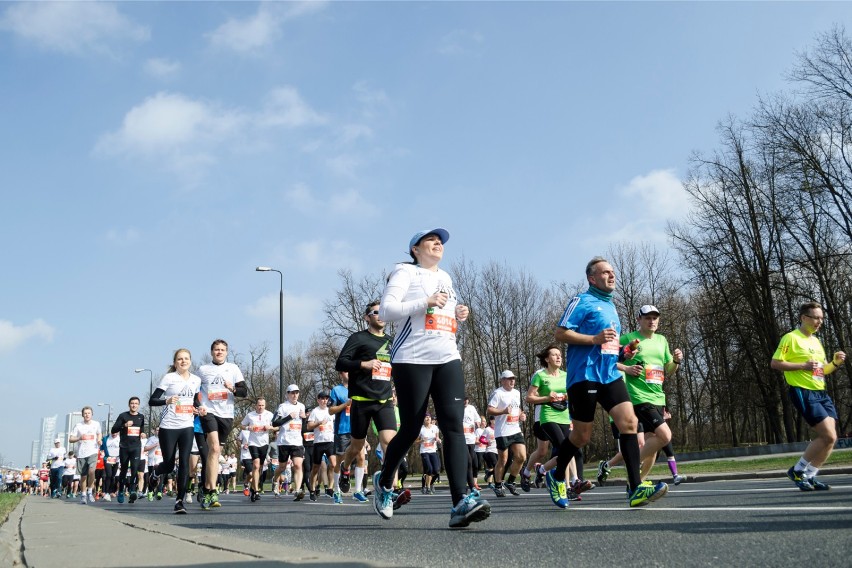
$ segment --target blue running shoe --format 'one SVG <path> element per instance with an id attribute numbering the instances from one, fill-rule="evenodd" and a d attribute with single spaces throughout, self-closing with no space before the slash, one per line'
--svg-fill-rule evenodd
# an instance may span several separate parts
<path id="1" fill-rule="evenodd" d="M 634 507 L 643 506 L 657 500 L 665 495 L 668 489 L 668 485 L 663 482 L 658 482 L 656 485 L 649 481 L 645 481 L 638 486 L 628 497 L 630 507 Z"/>
<path id="2" fill-rule="evenodd" d="M 491 509 L 490 505 L 486 500 L 482 499 L 479 492 L 475 490 L 471 490 L 469 494 L 462 498 L 456 506 L 451 509 L 451 514 L 449 524 L 449 528 L 463 528 L 468 526 L 474 522 L 479 522 L 484 520 L 490 516 Z"/>
<path id="3" fill-rule="evenodd" d="M 362 492 L 358 491 L 360 492 L 355 492 L 353 495 L 353 499 L 360 502 L 367 502 L 368 500 L 367 496 Z"/>
<path id="4" fill-rule="evenodd" d="M 333 502 L 336 504 L 342 504 L 343 502 L 342 493 L 339 491 L 333 493 Z"/>
<path id="5" fill-rule="evenodd" d="M 373 499 L 374 509 L 381 518 L 388 520 L 392 518 L 393 514 L 393 494 L 392 490 L 383 488 L 380 483 L 381 471 L 374 473 L 373 480 L 374 490 Z"/>
<path id="6" fill-rule="evenodd" d="M 816 477 L 807 478 L 814 490 L 830 490 L 830 485 L 816 479 Z"/>
<path id="7" fill-rule="evenodd" d="M 791 467 L 787 472 L 787 476 L 798 486 L 801 491 L 812 491 L 815 489 L 809 480 L 803 476 L 803 472 L 799 472 L 795 470 L 795 467 Z"/>
<path id="8" fill-rule="evenodd" d="M 549 492 L 552 501 L 558 508 L 566 509 L 569 504 L 567 493 L 566 484 L 564 480 L 560 481 L 556 480 L 553 476 L 553 469 L 545 473 L 545 482 Z"/>
<path id="9" fill-rule="evenodd" d="M 124 503 L 124 493 L 123 491 L 119 491 L 116 498 L 117 502 L 120 504 Z"/>

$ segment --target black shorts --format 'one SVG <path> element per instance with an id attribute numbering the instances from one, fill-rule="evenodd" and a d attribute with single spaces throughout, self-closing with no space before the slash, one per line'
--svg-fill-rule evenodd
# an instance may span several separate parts
<path id="1" fill-rule="evenodd" d="M 333 452 L 335 444 L 332 442 L 318 443 L 314 442 L 312 450 L 312 461 L 313 465 L 318 465 L 322 463 L 323 455 L 329 456 L 329 460 L 335 455 Z"/>
<path id="2" fill-rule="evenodd" d="M 353 400 L 350 413 L 351 437 L 360 440 L 365 439 L 367 436 L 370 420 L 374 421 L 377 431 L 390 430 L 396 431 L 396 420 L 394 406 L 392 400 L 388 400 L 383 403 L 378 401 L 367 401 Z"/>
<path id="3" fill-rule="evenodd" d="M 334 454 L 341 455 L 345 453 L 349 446 L 351 441 L 351 433 L 346 433 L 344 434 L 335 434 L 333 444 Z M 395 423 L 395 417 L 394 419 L 394 425 Z"/>
<path id="4" fill-rule="evenodd" d="M 249 446 L 248 450 L 253 460 L 259 460 L 262 465 L 266 458 L 268 453 L 269 445 L 263 446 Z"/>
<path id="5" fill-rule="evenodd" d="M 245 473 L 251 472 L 253 468 L 253 464 L 251 459 L 245 459 L 241 461 Z"/>
<path id="6" fill-rule="evenodd" d="M 208 412 L 205 416 L 200 417 L 201 426 L 204 433 L 207 434 L 214 432 L 218 432 L 219 443 L 223 445 L 233 427 L 233 418 L 222 418 Z"/>
<path id="7" fill-rule="evenodd" d="M 517 433 L 513 435 L 507 436 L 497 437 L 495 441 L 498 450 L 502 451 L 508 449 L 511 445 L 516 444 L 526 444 L 522 433 Z"/>
<path id="8" fill-rule="evenodd" d="M 615 406 L 624 402 L 631 402 L 623 379 L 619 379 L 606 384 L 589 381 L 583 381 L 573 384 L 568 390 L 570 415 L 573 420 L 588 423 L 593 423 L 597 404 L 599 404 L 608 412 Z"/>
<path id="9" fill-rule="evenodd" d="M 549 441 L 546 435 L 542 429 L 539 421 L 536 421 L 533 425 L 533 433 L 537 440 L 544 442 Z"/>
<path id="10" fill-rule="evenodd" d="M 811 390 L 790 386 L 788 389 L 788 395 L 795 408 L 799 411 L 807 423 L 813 428 L 828 417 L 837 420 L 838 416 L 833 402 L 828 394 L 824 391 L 819 391 Z"/>
<path id="11" fill-rule="evenodd" d="M 278 448 L 279 463 L 283 465 L 291 458 L 304 458 L 305 454 L 305 450 L 304 446 L 284 445 L 279 445 Z"/>
<path id="12" fill-rule="evenodd" d="M 654 432 L 660 426 L 666 422 L 663 416 L 664 410 L 664 406 L 658 406 L 648 403 L 634 404 L 634 411 L 642 428 L 640 431 L 649 432 Z"/>

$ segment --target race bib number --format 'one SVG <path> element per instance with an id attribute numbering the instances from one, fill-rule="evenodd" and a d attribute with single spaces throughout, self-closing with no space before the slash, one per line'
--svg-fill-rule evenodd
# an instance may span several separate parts
<path id="1" fill-rule="evenodd" d="M 823 363 L 819 362 L 814 362 L 814 366 L 812 370 L 812 378 L 817 381 L 824 381 L 824 367 Z"/>
<path id="2" fill-rule="evenodd" d="M 601 345 L 601 353 L 605 355 L 619 355 L 620 344 L 618 338 L 608 341 Z"/>
<path id="3" fill-rule="evenodd" d="M 645 365 L 645 382 L 649 384 L 653 384 L 662 385 L 664 381 L 665 377 L 664 368 L 658 365 Z"/>
<path id="4" fill-rule="evenodd" d="M 378 370 L 374 370 L 372 374 L 372 379 L 374 380 L 391 381 L 391 364 L 386 362 L 380 362 L 381 366 Z"/>
<path id="5" fill-rule="evenodd" d="M 106 463 L 110 464 L 114 464 L 117 463 L 117 458 L 113 457 L 108 457 Z"/>
<path id="6" fill-rule="evenodd" d="M 95 438 L 95 436 L 91 434 L 84 434 L 81 436 L 81 440 L 85 442 L 86 441 L 93 441 Z"/>
<path id="7" fill-rule="evenodd" d="M 266 431 L 266 426 L 264 425 L 253 425 L 251 428 L 252 432 L 253 432 L 257 433 Z"/>
<path id="8" fill-rule="evenodd" d="M 348 403 L 345 409 L 345 414 L 348 418 L 350 415 L 351 407 L 351 403 L 352 402 Z"/>
<path id="9" fill-rule="evenodd" d="M 315 434 L 312 432 L 304 432 L 303 435 L 304 441 L 309 442 L 313 442 L 315 438 Z"/>
<path id="10" fill-rule="evenodd" d="M 289 424 L 289 429 L 293 431 L 297 431 L 301 430 L 301 422 L 291 421 Z"/>
<path id="11" fill-rule="evenodd" d="M 138 437 L 140 434 L 140 427 L 131 426 L 127 428 L 127 435 L 130 436 L 134 436 Z"/>
<path id="12" fill-rule="evenodd" d="M 175 413 L 181 415 L 189 415 L 193 414 L 193 404 L 179 404 L 175 406 Z"/>
<path id="13" fill-rule="evenodd" d="M 427 333 L 446 332 L 454 334 L 457 332 L 457 322 L 454 317 L 441 314 L 431 314 L 427 313 L 425 316 L 424 326 Z"/>
<path id="14" fill-rule="evenodd" d="M 333 422 L 329 422 L 324 424 L 320 425 L 320 431 L 326 433 L 331 432 L 333 429 Z"/>
<path id="15" fill-rule="evenodd" d="M 475 430 L 475 429 L 473 425 L 464 425 L 463 430 L 465 434 L 473 434 Z"/>
<path id="16" fill-rule="evenodd" d="M 228 397 L 229 391 L 212 391 L 208 393 L 208 400 L 213 401 L 227 401 Z"/>
<path id="17" fill-rule="evenodd" d="M 154 451 L 154 455 L 158 457 L 162 457 L 162 452 L 159 448 Z"/>
<path id="18" fill-rule="evenodd" d="M 435 448 L 435 441 L 433 440 L 431 441 L 424 441 L 423 444 L 424 449 L 431 449 Z"/>
<path id="19" fill-rule="evenodd" d="M 507 417 L 507 423 L 512 424 L 519 422 L 520 413 L 520 409 L 516 408 L 511 408 L 509 413 Z"/>

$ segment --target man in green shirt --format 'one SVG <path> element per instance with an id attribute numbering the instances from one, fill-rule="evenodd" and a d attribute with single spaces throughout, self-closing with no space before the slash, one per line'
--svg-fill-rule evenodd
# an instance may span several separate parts
<path id="1" fill-rule="evenodd" d="M 656 333 L 660 319 L 660 311 L 654 305 L 643 305 L 639 311 L 638 322 L 639 330 L 620 337 L 620 345 L 632 347 L 632 353 L 627 354 L 624 363 L 619 363 L 618 368 L 624 373 L 627 389 L 634 407 L 634 411 L 645 432 L 645 443 L 640 454 L 642 480 L 648 475 L 659 451 L 669 443 L 672 437 L 670 429 L 665 420 L 665 411 L 666 399 L 663 387 L 665 379 L 676 371 L 682 360 L 683 355 L 680 349 L 676 349 L 671 353 L 667 339 L 663 335 Z"/>
<path id="2" fill-rule="evenodd" d="M 834 372 L 845 362 L 846 354 L 841 350 L 833 354 L 831 361 L 826 363 L 826 356 L 821 343 L 815 335 L 825 319 L 821 305 L 815 302 L 807 302 L 799 308 L 800 326 L 783 336 L 770 364 L 770 368 L 783 372 L 788 386 L 788 394 L 793 404 L 807 422 L 817 433 L 817 437 L 812 440 L 797 463 L 787 471 L 788 476 L 802 491 L 829 490 L 830 486 L 816 479 L 817 470 L 829 457 L 837 439 L 836 426 L 837 415 L 833 402 L 825 391 L 825 376 Z"/>

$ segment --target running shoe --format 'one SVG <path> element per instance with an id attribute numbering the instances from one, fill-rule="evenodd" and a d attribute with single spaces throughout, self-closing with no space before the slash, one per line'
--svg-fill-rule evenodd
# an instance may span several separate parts
<path id="1" fill-rule="evenodd" d="M 175 504 L 174 509 L 174 514 L 185 514 L 187 513 L 186 509 L 182 500 L 178 499 Z"/>
<path id="2" fill-rule="evenodd" d="M 300 501 L 304 498 L 305 494 L 304 489 L 299 489 L 296 493 L 294 499 L 293 498 L 293 502 Z"/>
<path id="3" fill-rule="evenodd" d="M 578 479 L 571 484 L 571 490 L 578 494 L 591 490 L 594 486 L 591 482 L 587 480 Z"/>
<path id="4" fill-rule="evenodd" d="M 250 496 L 250 490 L 247 486 L 243 491 L 244 496 Z"/>
<path id="5" fill-rule="evenodd" d="M 503 484 L 501 482 L 500 484 L 496 484 L 493 488 L 494 492 L 497 497 L 504 497 L 506 496 L 505 492 L 505 488 Z"/>
<path id="6" fill-rule="evenodd" d="M 250 500 L 251 502 L 255 502 L 257 499 L 257 493 L 253 490 L 251 490 L 250 493 Z"/>
<path id="7" fill-rule="evenodd" d="M 148 492 L 147 495 L 147 500 L 150 502 L 154 500 L 154 496 L 153 492 Z"/>
<path id="8" fill-rule="evenodd" d="M 530 476 L 526 474 L 522 470 L 521 474 L 521 478 L 520 482 L 521 488 L 524 492 L 530 492 L 531 486 L 531 481 Z"/>
<path id="9" fill-rule="evenodd" d="M 552 470 L 546 472 L 545 477 L 546 486 L 547 486 L 551 500 L 558 507 L 564 509 L 568 507 L 568 501 L 566 485 L 565 481 L 556 480 L 553 476 Z"/>
<path id="10" fill-rule="evenodd" d="M 474 522 L 479 522 L 486 519 L 490 516 L 491 508 L 489 503 L 483 499 L 478 491 L 473 490 L 469 494 L 462 498 L 456 506 L 451 508 L 451 512 L 449 524 L 449 528 L 463 528 L 468 526 Z"/>
<path id="11" fill-rule="evenodd" d="M 381 518 L 388 520 L 392 518 L 393 514 L 393 492 L 382 487 L 380 483 L 381 471 L 374 473 L 373 480 L 374 491 L 373 498 L 374 509 Z"/>
<path id="12" fill-rule="evenodd" d="M 310 501 L 317 501 L 319 492 L 319 490 L 315 491 L 310 491 L 309 496 Z"/>
<path id="13" fill-rule="evenodd" d="M 364 488 L 362 491 L 362 492 L 366 497 L 370 497 L 372 494 L 372 490 L 368 488 Z"/>
<path id="14" fill-rule="evenodd" d="M 536 476 L 534 482 L 535 488 L 540 488 L 544 486 L 544 474 L 541 470 L 541 464 L 535 464 L 534 468 L 536 472 Z"/>
<path id="15" fill-rule="evenodd" d="M 830 490 L 830 485 L 816 479 L 816 477 L 807 478 L 814 490 Z"/>
<path id="16" fill-rule="evenodd" d="M 123 504 L 125 499 L 123 490 L 122 492 L 117 493 L 116 501 L 120 504 Z"/>
<path id="17" fill-rule="evenodd" d="M 805 478 L 802 474 L 803 472 L 797 472 L 793 466 L 787 472 L 787 476 L 798 486 L 801 491 L 812 491 L 815 489 L 808 478 Z"/>
<path id="18" fill-rule="evenodd" d="M 427 495 L 429 493 L 427 487 L 425 485 L 421 488 L 421 492 L 423 495 Z"/>
<path id="19" fill-rule="evenodd" d="M 397 510 L 402 506 L 410 502 L 411 498 L 411 493 L 409 489 L 402 488 L 398 492 L 394 491 L 392 496 L 393 504 L 393 510 Z"/>
<path id="20" fill-rule="evenodd" d="M 139 496 L 138 495 L 137 491 L 131 491 L 129 497 L 129 503 L 131 504 L 135 503 Z M 123 498 L 123 493 L 121 495 Z"/>
<path id="21" fill-rule="evenodd" d="M 324 493 L 325 497 L 332 498 L 333 496 L 333 490 L 330 488 L 326 488 L 326 489 Z"/>
<path id="22" fill-rule="evenodd" d="M 683 476 L 677 474 L 673 476 L 673 484 L 676 486 L 685 481 L 687 477 Z"/>
<path id="23" fill-rule="evenodd" d="M 280 493 L 277 487 L 276 486 L 273 490 L 273 494 L 274 498 L 278 498 L 280 497 Z"/>
<path id="24" fill-rule="evenodd" d="M 82 493 L 81 495 L 80 504 L 85 505 L 88 503 L 85 493 Z"/>
<path id="25" fill-rule="evenodd" d="M 504 485 L 507 490 L 513 495 L 518 496 L 520 495 L 520 492 L 518 492 L 517 487 L 515 483 L 505 483 Z"/>
<path id="26" fill-rule="evenodd" d="M 360 502 L 367 502 L 368 500 L 367 496 L 362 492 L 355 492 L 353 495 L 353 499 Z"/>
<path id="27" fill-rule="evenodd" d="M 581 501 L 582 497 L 577 493 L 571 489 L 568 489 L 567 494 L 567 499 L 570 501 Z"/>
<path id="28" fill-rule="evenodd" d="M 200 502 L 202 511 L 203 510 L 207 510 L 211 509 L 212 495 L 208 493 L 203 496 L 203 497 Z"/>
<path id="29" fill-rule="evenodd" d="M 611 472 L 611 470 L 608 465 L 607 461 L 603 460 L 598 463 L 597 478 L 599 486 L 604 486 Z"/>
<path id="30" fill-rule="evenodd" d="M 191 493 L 187 493 L 185 500 L 185 501 L 187 504 L 191 504 L 193 500 L 192 498 L 192 494 Z"/>
<path id="31" fill-rule="evenodd" d="M 105 494 L 103 498 L 104 501 L 110 502 L 111 500 L 111 496 L 109 494 Z"/>
<path id="32" fill-rule="evenodd" d="M 659 482 L 655 484 L 650 481 L 644 481 L 629 495 L 629 506 L 634 507 L 643 506 L 657 500 L 666 494 L 668 487 L 664 482 Z"/>
<path id="33" fill-rule="evenodd" d="M 155 496 L 156 500 L 162 500 L 163 496 L 162 492 L 157 492 Z"/>
<path id="34" fill-rule="evenodd" d="M 95 502 L 97 500 L 95 495 L 93 494 L 87 494 L 87 499 L 90 504 Z"/>
<path id="35" fill-rule="evenodd" d="M 428 489 L 428 493 L 431 495 L 434 495 L 435 493 L 434 485 L 430 485 Z"/>
<path id="36" fill-rule="evenodd" d="M 349 493 L 351 484 L 350 479 L 350 472 L 349 468 L 344 468 L 343 464 L 341 464 L 340 474 L 338 483 L 341 493 Z"/>
<path id="37" fill-rule="evenodd" d="M 342 504 L 343 502 L 342 493 L 339 491 L 334 493 L 333 498 L 333 502 L 336 504 Z"/>
<path id="38" fill-rule="evenodd" d="M 214 490 L 211 494 L 211 507 L 216 508 L 217 508 L 221 507 L 221 503 L 219 501 L 218 493 Z"/>

